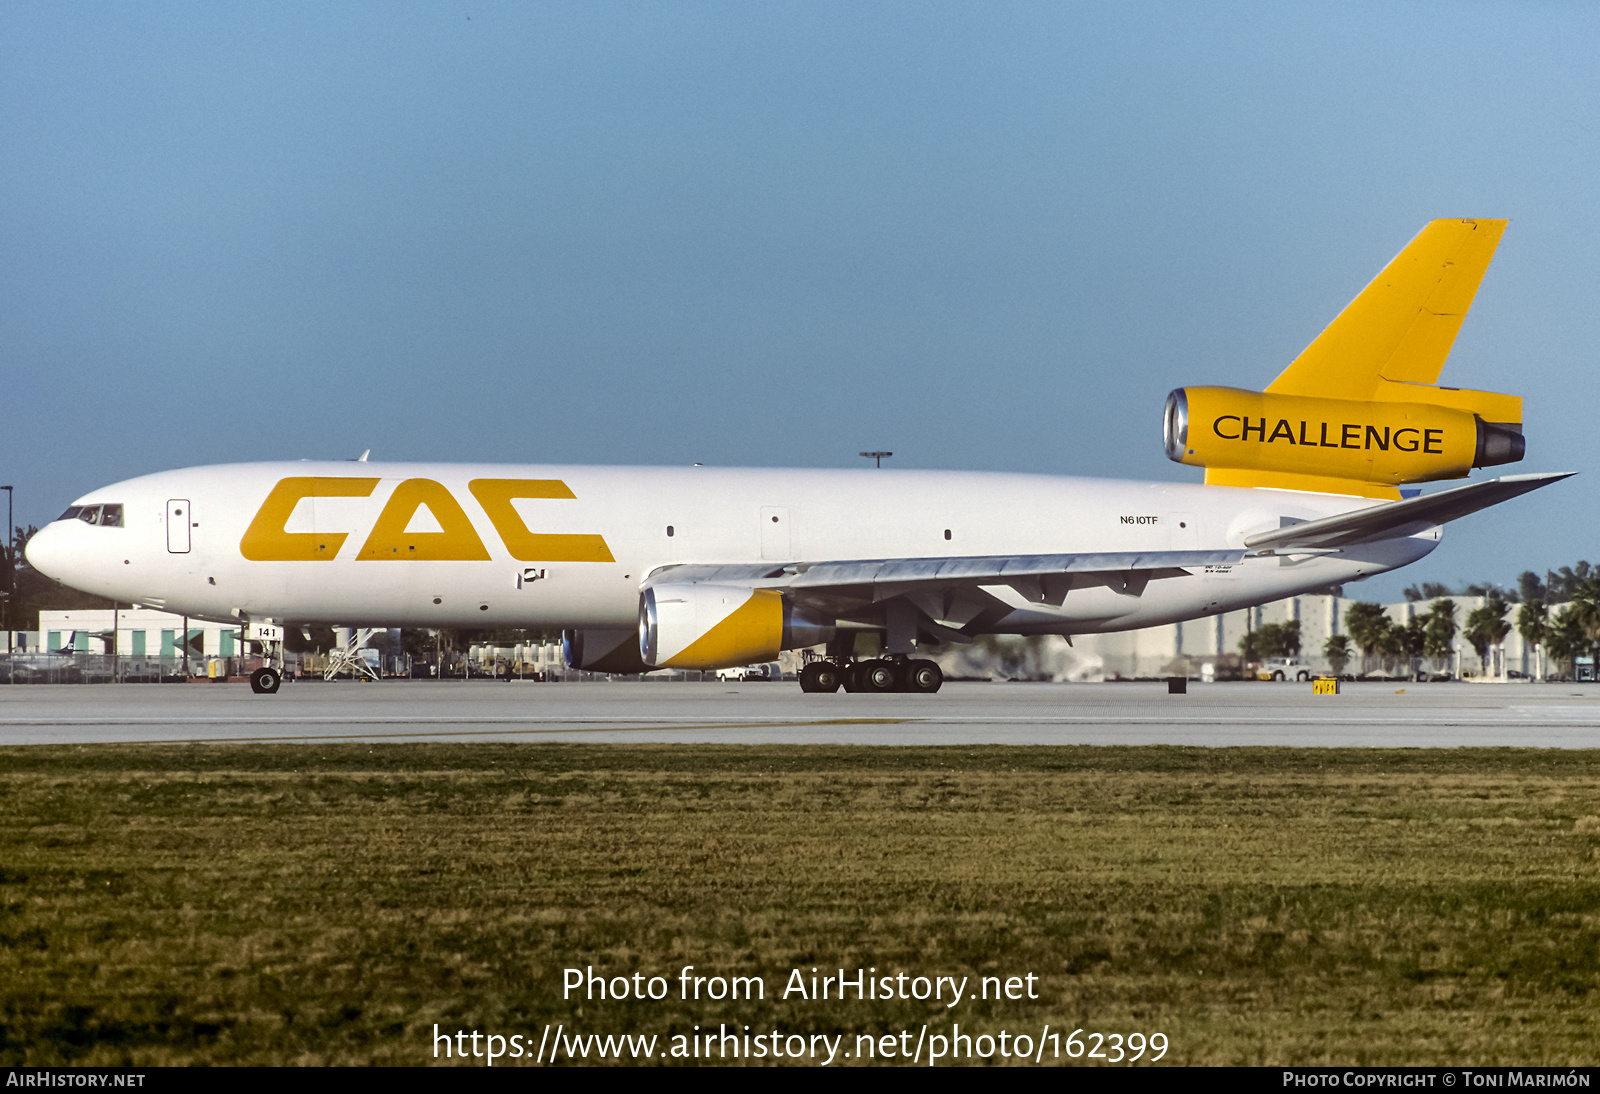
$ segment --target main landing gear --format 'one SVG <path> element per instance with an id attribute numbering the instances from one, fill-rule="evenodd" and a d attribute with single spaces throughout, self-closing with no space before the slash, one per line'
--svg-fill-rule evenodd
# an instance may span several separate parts
<path id="1" fill-rule="evenodd" d="M 814 661 L 803 667 L 799 675 L 801 691 L 811 693 L 832 693 L 841 687 L 848 692 L 900 692 L 933 693 L 939 690 L 943 681 L 942 671 L 935 662 L 923 659 L 887 658 L 841 664 L 830 661 Z"/>

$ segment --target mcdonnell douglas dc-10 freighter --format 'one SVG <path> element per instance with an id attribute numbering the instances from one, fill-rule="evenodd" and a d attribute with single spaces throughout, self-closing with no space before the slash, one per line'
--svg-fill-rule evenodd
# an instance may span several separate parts
<path id="1" fill-rule="evenodd" d="M 1205 469 L 1204 485 L 983 473 L 284 462 L 212 466 L 142 476 L 89 492 L 30 540 L 26 557 L 40 571 L 81 591 L 270 633 L 285 625 L 563 628 L 569 665 L 616 674 L 671 668 L 706 670 L 771 660 L 782 649 L 824 647 L 799 677 L 803 691 L 938 691 L 942 672 L 916 648 L 989 634 L 1064 635 L 1124 630 L 1211 615 L 1377 574 L 1414 562 L 1438 547 L 1444 523 L 1559 480 L 1564 474 L 1512 475 L 1423 495 L 1402 485 L 1468 477 L 1471 469 L 1518 462 L 1525 454 L 1520 397 L 1437 386 L 1440 372 L 1506 225 L 1502 220 L 1439 220 L 1429 224 L 1264 392 L 1190 386 L 1167 395 L 1163 434 L 1170 459 Z M 281 648 L 251 679 L 258 692 L 277 690 Z"/>

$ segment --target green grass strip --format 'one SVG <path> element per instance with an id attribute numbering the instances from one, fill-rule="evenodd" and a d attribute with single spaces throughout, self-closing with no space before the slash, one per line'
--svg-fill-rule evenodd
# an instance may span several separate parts
<path id="1" fill-rule="evenodd" d="M 1168 1063 L 1582 1064 L 1592 1061 L 1600 977 L 1600 752 L 1571 750 L 1447 750 L 758 746 L 323 743 L 0 748 L 0 1064 L 430 1064 L 432 1025 L 537 1037 L 545 1022 L 584 1032 L 678 1034 L 721 1023 L 843 1035 L 929 1030 L 1165 1032 Z M 819 1002 L 778 998 L 792 968 L 1040 978 L 1037 1000 Z M 562 969 L 591 966 L 607 975 L 663 975 L 675 988 L 664 1002 L 562 999 Z M 676 976 L 688 964 L 704 975 L 763 977 L 764 1000 L 678 1000 Z"/>

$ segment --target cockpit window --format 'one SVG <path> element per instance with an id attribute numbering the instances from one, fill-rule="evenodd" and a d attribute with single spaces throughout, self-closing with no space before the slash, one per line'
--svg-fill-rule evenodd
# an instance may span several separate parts
<path id="1" fill-rule="evenodd" d="M 77 506 L 69 507 L 58 520 L 78 519 L 88 524 L 110 527 L 123 527 L 123 506 L 119 504 L 108 504 L 96 506 Z"/>

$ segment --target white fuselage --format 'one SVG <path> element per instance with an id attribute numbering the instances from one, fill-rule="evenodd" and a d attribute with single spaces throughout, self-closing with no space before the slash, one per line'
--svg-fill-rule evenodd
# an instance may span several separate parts
<path id="1" fill-rule="evenodd" d="M 631 628 L 637 623 L 641 582 L 661 567 L 677 564 L 785 562 L 1241 548 L 1247 535 L 1372 505 L 1370 499 L 1286 491 L 994 473 L 283 462 L 202 467 L 138 477 L 90 492 L 77 505 L 121 504 L 121 525 L 113 528 L 60 519 L 37 533 L 27 548 L 31 565 L 68 585 L 103 596 L 209 619 L 413 627 Z M 1195 568 L 1188 577 L 1152 581 L 1140 596 L 1122 596 L 1108 589 L 1076 591 L 1058 607 L 1022 602 L 994 631 L 1069 633 L 1129 629 L 1235 609 L 1393 569 L 1423 557 L 1440 542 L 1436 528 L 1331 554 L 1247 559 L 1233 566 Z M 438 484 L 459 504 L 488 559 L 435 561 L 362 551 L 397 485 L 416 479 Z M 343 533 L 342 545 L 315 560 L 260 561 L 246 558 L 240 543 L 277 484 L 290 477 L 377 479 L 368 497 L 307 497 L 277 522 L 284 537 Z M 559 480 L 572 496 L 518 498 L 512 503 L 526 531 L 542 536 L 602 537 L 614 561 L 563 561 L 514 556 L 499 525 L 470 486 L 485 480 Z M 426 507 L 416 512 L 409 529 L 425 533 L 439 526 Z"/>

